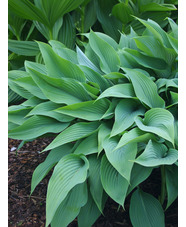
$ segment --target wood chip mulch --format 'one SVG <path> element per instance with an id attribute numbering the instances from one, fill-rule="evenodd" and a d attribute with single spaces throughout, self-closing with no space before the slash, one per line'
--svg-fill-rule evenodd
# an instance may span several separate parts
<path id="1" fill-rule="evenodd" d="M 21 141 L 9 139 L 8 144 L 8 181 L 9 197 L 8 206 L 9 210 L 8 219 L 9 227 L 16 227 L 20 226 L 25 227 L 45 227 L 45 200 L 47 188 L 47 184 L 51 175 L 50 173 L 36 188 L 32 195 L 30 196 L 31 179 L 33 172 L 38 165 L 45 160 L 48 152 L 40 153 L 52 140 L 51 138 L 41 138 L 27 143 L 16 153 L 15 149 L 18 147 Z M 125 207 L 125 211 L 121 209 L 118 212 L 118 205 L 109 198 L 106 204 L 104 211 L 105 216 L 101 216 L 96 222 L 93 227 L 132 227 L 128 213 L 130 201 L 130 196 L 126 198 Z M 160 186 L 161 182 L 159 172 L 160 171 L 156 170 L 150 175 L 152 176 L 141 185 L 143 190 L 157 196 L 160 190 Z M 166 227 L 178 227 L 178 206 L 177 199 L 165 213 L 166 223 Z M 75 220 L 67 227 L 77 227 L 77 221 Z"/>

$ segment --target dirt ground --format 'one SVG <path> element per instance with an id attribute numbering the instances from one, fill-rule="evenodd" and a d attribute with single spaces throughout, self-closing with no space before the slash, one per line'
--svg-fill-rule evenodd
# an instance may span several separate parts
<path id="1" fill-rule="evenodd" d="M 45 160 L 47 153 L 39 154 L 38 150 L 39 151 L 43 150 L 52 140 L 49 138 L 35 140 L 26 144 L 19 150 L 17 156 L 15 150 L 19 145 L 21 141 L 9 139 L 8 151 L 9 165 L 8 169 L 9 199 L 8 203 L 9 211 L 9 218 L 8 222 L 10 227 L 16 227 L 20 226 L 25 227 L 45 227 L 45 200 L 47 185 L 47 183 L 50 177 L 50 173 L 37 187 L 31 197 L 30 194 L 30 187 L 32 174 L 34 170 L 41 162 Z M 129 213 L 128 212 L 129 208 L 130 196 L 126 198 L 125 207 L 126 211 L 120 209 L 117 213 L 118 205 L 109 198 L 107 202 L 104 211 L 105 216 L 101 216 L 92 227 L 132 227 L 129 217 Z M 158 170 L 153 170 L 153 171 L 149 179 L 142 183 L 142 188 L 145 192 L 149 192 L 155 196 L 159 195 L 161 182 L 160 178 L 160 174 Z M 165 213 L 166 227 L 178 227 L 178 204 L 177 199 Z M 77 227 L 77 223 L 75 219 L 68 227 Z"/>

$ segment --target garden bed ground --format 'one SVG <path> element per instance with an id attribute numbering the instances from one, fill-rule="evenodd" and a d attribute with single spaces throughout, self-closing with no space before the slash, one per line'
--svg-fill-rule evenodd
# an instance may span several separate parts
<path id="1" fill-rule="evenodd" d="M 31 197 L 30 194 L 30 189 L 31 177 L 34 170 L 46 157 L 47 153 L 39 154 L 38 150 L 39 151 L 43 150 L 46 145 L 50 143 L 51 139 L 46 138 L 44 139 L 38 139 L 32 142 L 25 144 L 18 152 L 17 157 L 14 148 L 17 148 L 21 141 L 9 139 L 8 151 L 9 161 L 9 165 L 8 169 L 9 177 L 8 181 L 9 183 L 9 227 L 25 226 L 26 227 L 45 227 L 45 200 L 47 185 L 50 175 L 47 176 L 38 186 L 35 190 Z M 130 199 L 130 196 L 126 199 L 125 206 L 126 211 L 120 209 L 117 213 L 118 206 L 110 198 L 107 202 L 104 211 L 105 216 L 101 216 L 94 225 L 94 227 L 132 227 L 130 221 L 128 212 Z M 155 196 L 159 195 L 160 189 L 160 185 L 161 181 L 158 169 L 152 172 L 151 177 L 142 183 L 142 188 L 145 192 L 149 192 Z M 166 223 L 166 227 L 178 227 L 178 206 L 177 199 L 165 213 Z M 75 219 L 68 227 L 77 227 L 77 223 Z"/>

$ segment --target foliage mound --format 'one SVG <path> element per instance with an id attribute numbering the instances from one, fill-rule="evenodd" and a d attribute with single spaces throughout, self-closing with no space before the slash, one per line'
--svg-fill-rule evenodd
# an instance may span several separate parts
<path id="1" fill-rule="evenodd" d="M 178 85 L 177 72 L 177 25 L 172 19 L 168 18 L 170 32 L 166 32 L 153 20 L 145 20 L 137 18 L 138 22 L 142 23 L 146 28 L 140 36 L 131 28 L 129 35 L 121 34 L 118 43 L 108 35 L 98 32 L 83 33 L 88 42 L 84 43 L 84 51 L 77 46 L 75 51 L 69 49 L 63 44 L 58 41 L 50 40 L 49 44 L 37 42 L 45 64 L 25 61 L 25 71 L 13 70 L 9 72 L 9 85 L 11 89 L 25 99 L 23 103 L 9 107 L 9 137 L 15 139 L 26 141 L 47 135 L 54 136 L 54 140 L 42 152 L 51 150 L 44 162 L 39 165 L 33 173 L 31 194 L 39 183 L 47 174 L 54 167 L 48 186 L 46 202 L 46 226 L 59 227 L 66 226 L 77 217 L 79 227 L 90 227 L 102 213 L 108 196 L 124 208 L 125 199 L 131 192 L 130 217 L 134 227 L 154 226 L 165 226 L 164 219 L 164 204 L 168 208 L 177 197 L 177 159 L 178 155 L 177 122 Z M 140 189 L 140 184 L 149 177 L 154 168 L 161 168 L 162 188 L 159 200 Z"/>

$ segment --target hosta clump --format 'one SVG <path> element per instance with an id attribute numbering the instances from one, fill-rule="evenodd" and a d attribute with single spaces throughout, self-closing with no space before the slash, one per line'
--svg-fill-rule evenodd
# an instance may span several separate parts
<path id="1" fill-rule="evenodd" d="M 171 29 L 168 33 L 161 29 L 158 24 L 151 20 L 146 21 L 138 19 L 147 28 L 142 35 L 138 36 L 132 29 L 129 35 L 121 34 L 119 44 L 105 34 L 91 32 L 85 35 L 89 41 L 84 44 L 84 52 L 77 47 L 76 52 L 66 48 L 62 43 L 50 40 L 49 44 L 38 43 L 45 65 L 31 62 L 25 62 L 26 71 L 9 71 L 9 87 L 27 100 L 20 105 L 9 107 L 10 138 L 28 141 L 51 133 L 55 138 L 43 151 L 51 150 L 44 162 L 39 165 L 33 173 L 31 189 L 31 194 L 39 183 L 55 165 L 54 170 L 48 185 L 46 204 L 46 226 L 59 227 L 66 226 L 77 217 L 79 227 L 91 226 L 102 213 L 108 196 L 124 208 L 125 197 L 131 193 L 130 216 L 133 227 L 154 226 L 165 226 L 164 219 L 164 213 L 162 205 L 166 205 L 166 210 L 177 197 L 177 101 L 177 26 L 172 20 L 168 18 Z M 141 190 L 140 183 L 147 179 L 155 168 L 161 168 L 162 184 L 162 190 L 159 199 Z"/>

